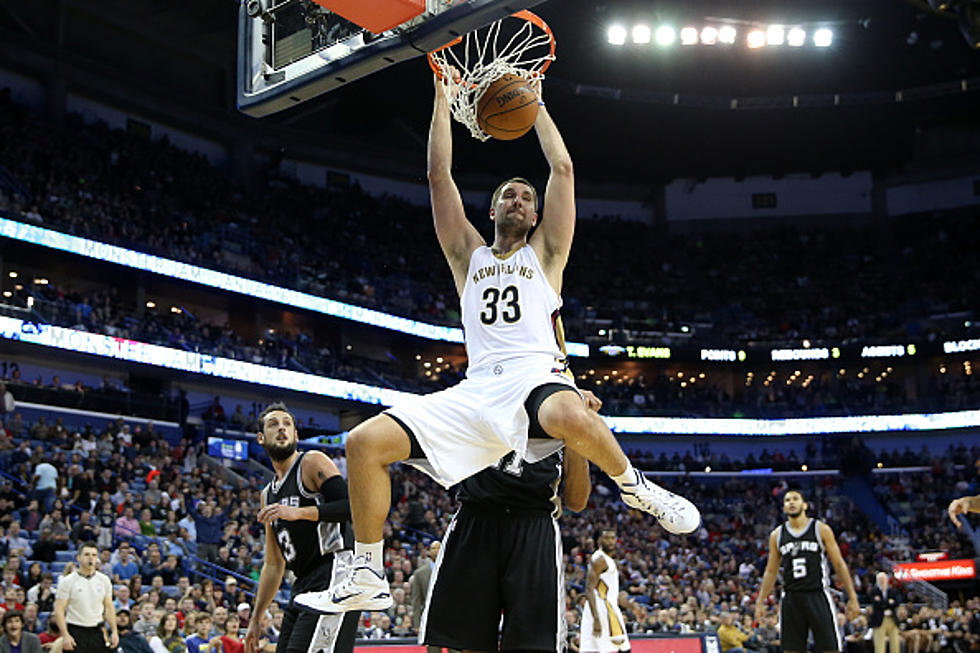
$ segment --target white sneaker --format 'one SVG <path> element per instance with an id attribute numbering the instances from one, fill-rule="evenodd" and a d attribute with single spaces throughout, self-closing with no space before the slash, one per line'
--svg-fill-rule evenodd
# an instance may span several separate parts
<path id="1" fill-rule="evenodd" d="M 650 481 L 640 472 L 636 471 L 636 482 L 620 486 L 622 500 L 628 506 L 651 514 L 656 517 L 662 527 L 669 532 L 675 534 L 687 534 L 696 530 L 701 522 L 699 510 L 688 500 L 661 487 Z"/>
<path id="2" fill-rule="evenodd" d="M 376 571 L 367 565 L 362 558 L 356 558 L 353 565 L 336 585 L 324 591 L 302 593 L 294 597 L 295 603 L 320 612 L 335 613 L 354 611 L 376 611 L 388 609 L 393 603 L 388 582 L 383 572 Z"/>

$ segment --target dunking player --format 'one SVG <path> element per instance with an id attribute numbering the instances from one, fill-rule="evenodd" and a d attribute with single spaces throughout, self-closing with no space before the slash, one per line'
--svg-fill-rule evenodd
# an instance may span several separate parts
<path id="1" fill-rule="evenodd" d="M 489 248 L 465 215 L 463 203 L 451 173 L 452 143 L 448 100 L 438 81 L 428 147 L 428 175 L 436 234 L 451 269 L 460 299 L 468 359 L 467 377 L 456 386 L 400 404 L 356 427 L 348 437 L 347 452 L 355 539 L 355 563 L 346 579 L 327 594 L 296 597 L 302 604 L 326 611 L 386 609 L 392 601 L 382 567 L 383 525 L 390 506 L 389 464 L 413 458 L 446 488 L 516 451 L 518 458 L 534 463 L 563 445 L 596 464 L 616 481 L 627 504 L 655 515 L 669 532 L 686 533 L 697 529 L 701 517 L 694 504 L 655 485 L 634 470 L 601 417 L 589 411 L 567 373 L 558 316 L 562 275 L 570 250 L 575 220 L 574 182 L 571 160 L 556 126 L 542 105 L 536 119 L 536 132 L 550 170 L 541 224 L 528 241 L 528 233 L 538 222 L 536 190 L 526 181 L 517 177 L 504 182 L 494 191 L 489 216 L 495 227 L 495 241 Z M 531 413 L 551 439 L 528 444 L 528 426 Z"/>
<path id="2" fill-rule="evenodd" d="M 448 528 L 435 566 L 430 592 L 419 626 L 419 642 L 427 645 L 469 651 L 562 651 L 565 631 L 565 596 L 562 563 L 562 543 L 557 522 L 563 504 L 576 513 L 586 507 L 591 489 L 587 460 L 567 448 L 532 464 L 524 461 L 513 451 L 492 466 L 462 481 L 459 492 L 461 506 Z M 546 437 L 532 415 L 530 437 Z M 597 410 L 602 403 L 588 391 L 583 392 L 591 408 Z"/>
<path id="3" fill-rule="evenodd" d="M 780 615 L 782 649 L 787 653 L 804 653 L 807 649 L 808 630 L 813 632 L 815 653 L 841 652 L 840 634 L 837 628 L 834 601 L 829 591 L 830 583 L 828 560 L 832 565 L 848 596 L 846 615 L 848 620 L 856 619 L 860 609 L 850 573 L 840 551 L 832 530 L 827 524 L 806 515 L 807 505 L 800 490 L 788 490 L 784 496 L 782 509 L 788 518 L 786 522 L 772 531 L 769 540 L 769 555 L 755 607 L 755 620 L 761 623 L 765 615 L 765 603 L 774 586 L 780 563 L 783 586 Z"/>
<path id="4" fill-rule="evenodd" d="M 338 572 L 344 557 L 349 565 L 351 553 L 344 542 L 344 530 L 349 531 L 350 508 L 346 485 L 334 463 L 320 451 L 297 453 L 298 435 L 294 417 L 283 403 L 273 403 L 263 410 L 258 419 L 260 430 L 256 440 L 264 447 L 272 462 L 276 477 L 264 488 L 258 520 L 265 525 L 266 538 L 262 570 L 245 640 L 246 653 L 257 652 L 262 634 L 261 620 L 280 587 L 285 570 L 292 570 L 297 577 L 292 589 L 294 596 L 302 592 L 326 590 Z M 285 610 L 276 653 L 306 652 L 347 653 L 352 652 L 358 617 L 357 613 L 321 615 L 297 607 L 291 602 Z"/>
<path id="5" fill-rule="evenodd" d="M 579 650 L 583 653 L 606 653 L 614 651 L 624 652 L 631 650 L 625 623 L 619 604 L 619 576 L 618 567 L 613 556 L 616 552 L 617 535 L 614 529 L 604 529 L 598 540 L 599 547 L 592 556 L 586 581 L 585 597 L 587 605 L 582 614 Z"/>

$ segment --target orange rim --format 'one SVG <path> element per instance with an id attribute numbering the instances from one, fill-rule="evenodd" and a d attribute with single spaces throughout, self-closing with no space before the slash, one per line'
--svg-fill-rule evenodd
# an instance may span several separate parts
<path id="1" fill-rule="evenodd" d="M 556 49 L 556 40 L 551 29 L 545 21 L 535 14 L 528 10 L 521 10 L 511 15 L 511 17 L 523 19 L 542 30 L 549 37 L 550 45 L 549 58 L 545 60 L 540 70 L 534 72 L 535 76 L 542 76 L 544 72 L 550 65 Z M 440 47 L 428 53 L 427 57 L 431 69 L 438 79 L 443 80 L 443 75 L 438 64 L 433 57 L 434 54 L 441 51 L 461 43 L 464 37 L 460 36 Z"/>

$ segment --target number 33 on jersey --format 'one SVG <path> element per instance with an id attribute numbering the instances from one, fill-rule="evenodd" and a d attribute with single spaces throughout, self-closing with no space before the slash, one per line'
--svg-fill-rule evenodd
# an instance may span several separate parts
<path id="1" fill-rule="evenodd" d="M 545 276 L 534 249 L 528 244 L 504 258 L 497 258 L 488 246 L 478 247 L 471 256 L 467 279 L 461 296 L 462 318 L 466 339 L 470 370 L 478 370 L 510 358 L 543 355 L 563 360 L 565 356 L 563 337 L 558 316 L 562 301 Z"/>

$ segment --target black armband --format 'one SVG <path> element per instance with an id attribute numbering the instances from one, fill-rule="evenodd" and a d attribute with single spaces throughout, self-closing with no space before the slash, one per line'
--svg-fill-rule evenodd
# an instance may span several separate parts
<path id="1" fill-rule="evenodd" d="M 339 474 L 325 480 L 319 488 L 318 521 L 337 523 L 351 520 L 350 505 L 347 484 Z"/>

